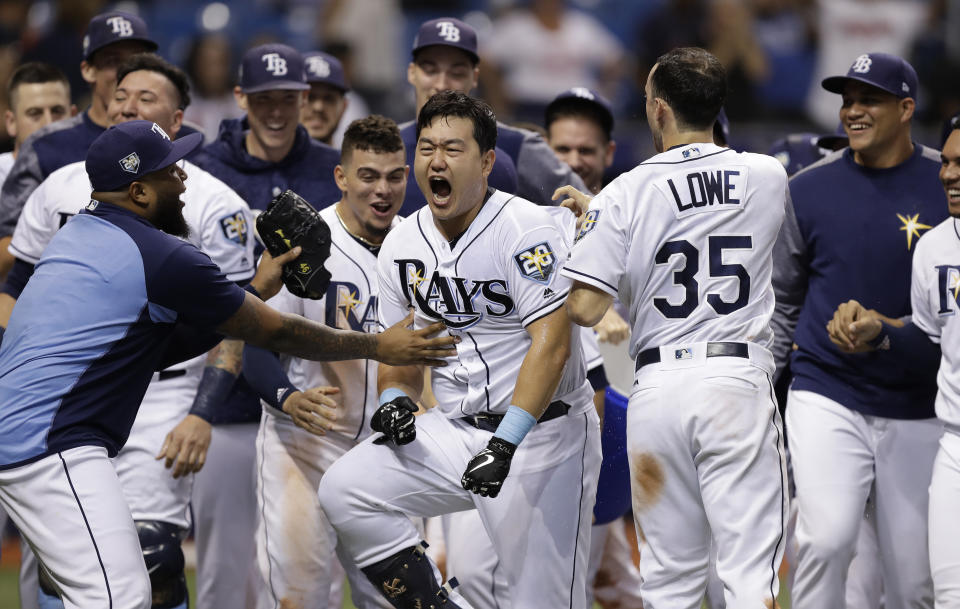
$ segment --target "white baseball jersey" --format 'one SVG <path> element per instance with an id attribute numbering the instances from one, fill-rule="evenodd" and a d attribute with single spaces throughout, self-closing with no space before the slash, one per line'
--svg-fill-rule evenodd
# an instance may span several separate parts
<path id="1" fill-rule="evenodd" d="M 771 252 L 784 216 L 788 176 L 779 162 L 765 155 L 737 152 L 708 143 L 697 143 L 671 149 L 652 158 L 614 180 L 595 197 L 562 274 L 595 287 L 621 300 L 630 310 L 632 328 L 630 350 L 633 358 L 643 349 L 680 342 L 723 341 L 753 342 L 769 349 L 773 336 L 768 324 L 774 307 Z"/>
<path id="2" fill-rule="evenodd" d="M 231 188 L 207 172 L 187 161 L 181 161 L 181 166 L 188 175 L 185 185 L 183 214 L 190 229 L 189 241 L 210 256 L 230 281 L 239 281 L 251 278 L 255 271 L 253 251 L 256 243 L 252 235 L 252 217 L 248 206 Z M 30 196 L 19 219 L 10 246 L 10 253 L 32 264 L 36 264 L 48 242 L 62 225 L 86 205 L 86 195 L 92 190 L 85 168 L 85 163 L 81 161 L 62 167 L 51 174 Z"/>
<path id="3" fill-rule="evenodd" d="M 332 277 L 325 296 L 318 300 L 303 299 L 292 294 L 284 287 L 270 303 L 276 310 L 297 314 L 339 329 L 363 332 L 378 332 L 380 327 L 377 315 L 377 256 L 348 233 L 337 216 L 334 204 L 319 212 L 331 231 L 331 255 L 324 264 Z M 317 362 L 281 355 L 290 380 L 298 389 L 303 390 L 322 385 L 339 387 L 340 393 L 332 397 L 344 408 L 332 430 L 356 439 L 362 439 L 370 433 L 369 422 L 371 416 L 378 406 L 377 379 L 377 361 L 361 359 L 344 361 Z M 277 410 L 267 407 L 266 412 L 278 414 Z"/>
<path id="4" fill-rule="evenodd" d="M 415 324 L 418 329 L 437 321 L 444 321 L 450 334 L 462 336 L 456 360 L 432 371 L 432 387 L 442 413 L 451 418 L 486 412 L 503 414 L 510 404 L 521 363 L 532 342 L 523 328 L 561 307 L 572 283 L 557 273 L 567 257 L 570 238 L 550 213 L 526 200 L 494 190 L 464 234 L 452 246 L 437 229 L 429 207 L 425 207 L 399 224 L 386 238 L 377 261 L 380 287 L 379 318 L 385 328 L 403 319 L 411 306 L 415 308 Z M 554 398 L 582 408 L 592 408 L 578 333 L 574 332 L 574 347 Z"/>
<path id="5" fill-rule="evenodd" d="M 913 323 L 926 333 L 932 341 L 941 345 L 942 357 L 938 375 L 938 392 L 935 404 L 936 414 L 939 419 L 953 426 L 960 426 L 960 322 L 957 317 L 960 310 L 960 219 L 949 218 L 922 236 L 917 244 L 912 263 L 911 305 Z"/>

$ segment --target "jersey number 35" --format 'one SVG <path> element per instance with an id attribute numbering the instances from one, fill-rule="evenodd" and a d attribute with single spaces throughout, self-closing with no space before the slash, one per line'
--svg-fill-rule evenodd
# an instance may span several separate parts
<path id="1" fill-rule="evenodd" d="M 657 251 L 655 259 L 657 264 L 667 264 L 673 255 L 682 255 L 685 259 L 685 265 L 673 273 L 674 284 L 685 288 L 685 299 L 680 304 L 671 304 L 667 298 L 657 297 L 653 299 L 654 305 L 666 318 L 679 319 L 688 317 L 700 304 L 699 284 L 696 277 L 699 270 L 699 250 L 687 240 L 668 241 Z M 709 276 L 713 278 L 734 277 L 738 279 L 738 290 L 736 299 L 732 301 L 724 301 L 718 293 L 709 293 L 705 295 L 706 302 L 720 315 L 727 315 L 747 305 L 749 297 L 751 279 L 746 269 L 741 264 L 724 264 L 722 260 L 723 249 L 752 249 L 752 237 L 748 235 L 738 236 L 708 236 Z"/>

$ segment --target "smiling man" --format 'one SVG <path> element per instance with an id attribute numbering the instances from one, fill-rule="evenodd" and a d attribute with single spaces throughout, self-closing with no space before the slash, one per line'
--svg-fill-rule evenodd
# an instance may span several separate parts
<path id="1" fill-rule="evenodd" d="M 840 119 L 850 146 L 797 173 L 790 181 L 791 202 L 776 246 L 773 284 L 777 294 L 774 318 L 776 370 L 782 371 L 789 357 L 793 380 L 788 396 L 786 424 L 796 486 L 798 555 L 792 599 L 795 609 L 841 609 L 844 605 L 844 587 L 867 497 L 875 491 L 879 547 L 897 549 L 881 553 L 887 607 L 929 607 L 932 594 L 926 534 L 928 491 L 941 426 L 934 417 L 935 369 L 915 371 L 872 355 L 847 355 L 830 341 L 824 329 L 838 304 L 852 298 L 896 319 L 910 314 L 911 261 L 919 237 L 947 216 L 943 189 L 938 186 L 939 153 L 911 141 L 911 125 L 919 85 L 914 69 L 900 57 L 879 53 L 857 56 L 846 74 L 825 79 L 822 87 L 841 96 Z"/>
<path id="2" fill-rule="evenodd" d="M 307 80 L 310 87 L 307 100 L 302 109 L 300 121 L 306 128 L 313 139 L 331 146 L 333 137 L 347 108 L 348 102 L 345 94 L 349 91 L 342 63 L 338 59 L 327 53 L 317 51 L 304 54 L 304 58 Z"/>
<path id="3" fill-rule="evenodd" d="M 419 113 L 415 174 L 429 204 L 389 233 L 378 258 L 380 322 L 384 324 L 414 308 L 416 327 L 443 319 L 450 334 L 462 338 L 448 367 L 431 375 L 431 386 L 439 404 L 413 420 L 424 382 L 420 367 L 379 367 L 380 405 L 370 423 L 376 434 L 350 451 L 327 471 L 320 483 L 320 502 L 344 549 L 394 607 L 470 607 L 457 592 L 441 587 L 430 559 L 423 554 L 420 535 L 407 516 L 424 517 L 477 508 L 506 574 L 514 607 L 584 607 L 590 520 L 600 463 L 599 424 L 577 339 L 563 306 L 570 282 L 558 275 L 570 245 L 549 212 L 525 200 L 489 188 L 487 180 L 494 163 L 497 123 L 490 107 L 461 93 L 446 91 L 433 96 Z"/>
<path id="4" fill-rule="evenodd" d="M 261 576 L 271 584 L 263 588 L 257 606 L 262 609 L 280 606 L 303 607 L 339 606 L 331 598 L 334 579 L 343 575 L 336 567 L 335 534 L 321 511 L 316 489 L 323 474 L 337 458 L 371 434 L 370 420 L 377 407 L 377 362 L 366 359 L 322 363 L 293 358 L 279 359 L 263 349 L 245 347 L 245 375 L 265 403 L 257 442 L 258 466 L 258 501 L 257 554 Z M 324 296 L 316 300 L 300 298 L 285 289 L 270 303 L 279 310 L 302 315 L 334 328 L 370 332 L 378 330 L 377 307 L 379 288 L 376 275 L 377 255 L 396 218 L 406 187 L 408 170 L 400 133 L 392 120 L 376 115 L 355 121 L 345 130 L 340 163 L 334 173 L 343 198 L 319 212 L 330 228 L 334 254 L 324 263 L 332 278 Z M 351 561 L 344 561 L 354 604 L 362 608 L 384 602 Z M 291 505 L 297 506 L 303 518 L 290 518 Z M 291 471 L 302 472 L 303 476 L 290 476 Z"/>

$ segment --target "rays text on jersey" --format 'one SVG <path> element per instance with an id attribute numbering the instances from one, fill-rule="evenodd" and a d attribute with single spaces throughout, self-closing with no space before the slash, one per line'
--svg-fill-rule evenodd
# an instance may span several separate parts
<path id="1" fill-rule="evenodd" d="M 442 321 L 450 328 L 463 329 L 473 326 L 486 315 L 493 317 L 505 317 L 515 310 L 515 305 L 509 294 L 509 284 L 502 279 L 476 280 L 453 276 L 449 277 L 434 271 L 427 280 L 425 263 L 417 259 L 402 259 L 394 261 L 399 273 L 400 282 L 404 290 L 405 297 L 430 319 Z"/>

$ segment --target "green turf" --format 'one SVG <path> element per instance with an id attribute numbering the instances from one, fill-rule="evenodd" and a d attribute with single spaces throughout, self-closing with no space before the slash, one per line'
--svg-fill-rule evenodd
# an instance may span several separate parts
<path id="1" fill-rule="evenodd" d="M 17 571 L 11 568 L 0 568 L 0 609 L 16 609 L 18 606 Z M 187 571 L 188 587 L 190 591 L 191 607 L 196 607 L 195 598 L 195 573 L 192 569 Z M 782 591 L 778 602 L 781 609 L 790 609 L 789 595 Z M 355 609 L 350 599 L 349 586 L 345 586 L 345 597 L 342 609 Z M 593 609 L 600 609 L 600 605 L 595 605 Z"/>

